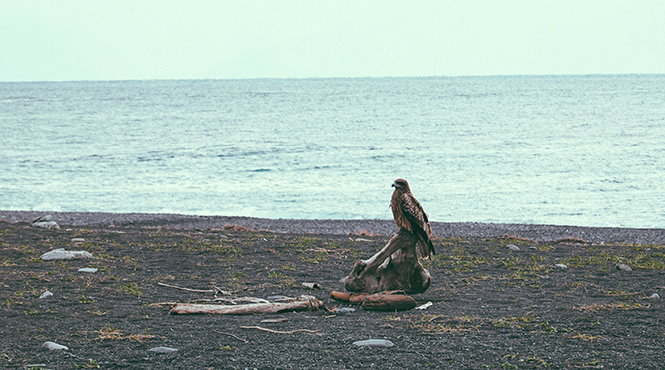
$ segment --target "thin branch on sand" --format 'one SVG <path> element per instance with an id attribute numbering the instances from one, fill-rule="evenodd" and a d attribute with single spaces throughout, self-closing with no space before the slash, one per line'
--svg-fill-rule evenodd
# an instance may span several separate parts
<path id="1" fill-rule="evenodd" d="M 161 286 L 178 289 L 187 291 L 191 292 L 202 293 L 219 293 L 223 295 L 230 295 L 231 293 L 225 291 L 217 287 L 214 288 L 216 289 L 194 289 L 181 287 L 158 282 L 157 284 Z"/>
<path id="2" fill-rule="evenodd" d="M 212 331 L 217 333 L 230 336 L 236 339 L 245 343 L 248 343 L 248 341 L 237 336 L 233 334 L 229 333 L 221 332 L 213 329 Z"/>
<path id="3" fill-rule="evenodd" d="M 240 326 L 240 328 L 245 329 L 255 329 L 278 334 L 293 334 L 297 332 L 305 332 L 309 333 L 318 334 L 319 330 L 313 331 L 315 330 L 303 329 L 299 329 L 288 331 L 279 331 L 261 327 L 257 326 Z"/>

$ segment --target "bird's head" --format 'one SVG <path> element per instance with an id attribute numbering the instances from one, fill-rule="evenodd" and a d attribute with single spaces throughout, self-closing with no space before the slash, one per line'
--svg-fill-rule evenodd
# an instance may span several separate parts
<path id="1" fill-rule="evenodd" d="M 393 182 L 392 187 L 395 187 L 396 190 L 399 190 L 405 192 L 410 192 L 410 190 L 409 185 L 407 181 L 403 179 L 398 179 Z"/>

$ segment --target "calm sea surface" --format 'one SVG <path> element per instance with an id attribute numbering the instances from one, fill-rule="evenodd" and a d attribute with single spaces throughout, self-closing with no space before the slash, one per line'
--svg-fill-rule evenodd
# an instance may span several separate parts
<path id="1" fill-rule="evenodd" d="M 0 210 L 153 212 L 281 218 L 390 219 L 389 201 L 394 178 L 406 178 L 432 220 L 665 228 L 665 75 L 633 75 L 621 76 L 482 77 L 434 78 L 212 80 L 34 83 L 0 83 Z"/>

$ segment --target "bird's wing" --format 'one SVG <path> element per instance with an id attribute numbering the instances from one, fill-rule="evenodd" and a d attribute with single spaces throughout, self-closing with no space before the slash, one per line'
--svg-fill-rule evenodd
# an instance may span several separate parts
<path id="1" fill-rule="evenodd" d="M 406 193 L 402 198 L 402 207 L 403 213 L 410 224 L 413 232 L 419 237 L 419 243 L 423 257 L 431 257 L 435 252 L 433 245 L 430 239 L 431 231 L 431 227 L 429 223 L 427 215 L 418 201 L 410 194 Z"/>
<path id="2" fill-rule="evenodd" d="M 405 193 L 402 197 L 402 209 L 404 214 L 409 221 L 423 230 L 426 231 L 429 229 L 429 223 L 428 218 L 422 207 L 418 201 L 409 193 Z"/>

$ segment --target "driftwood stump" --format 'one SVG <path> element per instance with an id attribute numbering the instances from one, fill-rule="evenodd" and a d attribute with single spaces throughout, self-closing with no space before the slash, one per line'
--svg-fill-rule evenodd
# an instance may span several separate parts
<path id="1" fill-rule="evenodd" d="M 355 263 L 351 273 L 345 279 L 345 287 L 347 291 L 373 293 L 385 291 L 401 290 L 407 293 L 423 293 L 431 286 L 430 274 L 420 263 L 417 256 L 416 247 L 418 240 L 414 234 L 402 228 L 398 233 L 391 238 L 387 245 L 368 260 L 362 260 Z"/>

